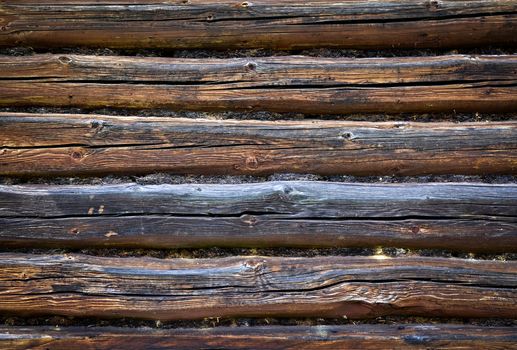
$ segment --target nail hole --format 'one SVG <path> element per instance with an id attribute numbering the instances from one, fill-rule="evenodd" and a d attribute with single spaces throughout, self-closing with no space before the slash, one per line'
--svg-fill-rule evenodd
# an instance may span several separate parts
<path id="1" fill-rule="evenodd" d="M 214 17 L 213 15 L 209 15 L 206 17 L 207 21 L 211 21 L 215 18 Z"/>
<path id="2" fill-rule="evenodd" d="M 241 6 L 245 8 L 250 6 L 251 5 L 247 2 L 243 2 L 242 1 Z"/>

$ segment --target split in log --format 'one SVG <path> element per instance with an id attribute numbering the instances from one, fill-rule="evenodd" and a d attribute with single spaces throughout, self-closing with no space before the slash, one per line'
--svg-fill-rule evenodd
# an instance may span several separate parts
<path id="1" fill-rule="evenodd" d="M 0 57 L 0 106 L 40 106 L 98 108 L 170 108 L 178 110 L 220 111 L 229 110 L 265 110 L 275 112 L 296 112 L 312 114 L 426 112 L 500 112 L 517 110 L 517 55 L 497 56 L 468 56 L 458 55 L 431 57 L 378 58 L 349 59 L 345 58 L 314 58 L 297 56 L 242 59 L 189 59 L 85 56 L 69 55 L 38 55 L 17 57 L 6 56 Z"/>
<path id="2" fill-rule="evenodd" d="M 35 350 L 80 350 L 87 349 L 108 350 L 173 349 L 177 350 L 208 349 L 242 350 L 255 349 L 279 350 L 292 349 L 306 350 L 313 349 L 329 350 L 344 349 L 398 349 L 402 350 L 431 349 L 515 349 L 517 338 L 514 327 L 484 327 L 465 325 L 441 324 L 426 324 L 420 325 L 407 324 L 403 325 L 356 325 L 334 326 L 279 326 L 257 327 L 222 327 L 207 329 L 170 329 L 166 330 L 145 328 L 83 327 L 56 328 L 52 327 L 0 327 L 0 348 L 7 350 L 20 350 L 29 348 Z"/>
<path id="3" fill-rule="evenodd" d="M 306 258 L 264 257 L 238 257 L 211 259 L 185 259 L 113 258 L 79 255 L 36 255 L 1 253 L 0 261 L 0 312 L 25 316 L 50 314 L 77 317 L 128 317 L 165 320 L 182 319 L 199 319 L 207 317 L 347 317 L 352 319 L 396 315 L 451 317 L 514 317 L 517 312 L 517 261 L 486 261 L 445 258 L 387 258 L 383 256 L 363 257 L 328 257 Z"/>
<path id="4" fill-rule="evenodd" d="M 228 185 L 188 184 L 178 185 L 138 185 L 134 184 L 89 186 L 0 186 L 0 245 L 7 246 L 86 247 L 91 246 L 152 247 L 158 248 L 223 246 L 228 247 L 271 247 L 280 246 L 303 247 L 392 246 L 449 249 L 467 251 L 514 251 L 517 247 L 517 185 L 450 184 L 357 184 L 295 181 Z"/>
<path id="5" fill-rule="evenodd" d="M 457 47 L 491 45 L 516 45 L 517 3 L 512 0 L 472 0 L 467 2 L 450 0 L 408 0 L 404 1 L 382 0 L 336 2 L 327 0 L 302 1 L 298 0 L 270 0 L 236 1 L 203 0 L 199 1 L 181 0 L 172 1 L 142 0 L 121 1 L 117 0 L 2 0 L 0 46 L 61 47 L 86 46 L 124 48 L 249 48 L 300 49 L 316 47 L 361 48 L 390 48 Z"/>
<path id="6" fill-rule="evenodd" d="M 163 118 L 116 117 L 92 115 L 22 114 L 0 112 L 0 175 L 17 176 L 38 176 L 121 174 L 146 174 L 156 172 L 170 172 L 178 174 L 199 174 L 264 175 L 276 173 L 311 173 L 325 175 L 347 174 L 362 175 L 489 174 L 517 174 L 517 122 L 465 123 L 359 122 L 306 120 L 302 121 L 246 121 Z"/>

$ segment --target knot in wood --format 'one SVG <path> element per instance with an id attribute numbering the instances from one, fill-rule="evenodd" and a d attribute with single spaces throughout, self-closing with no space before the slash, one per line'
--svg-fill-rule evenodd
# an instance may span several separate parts
<path id="1" fill-rule="evenodd" d="M 241 218 L 242 222 L 249 225 L 250 227 L 255 225 L 258 221 L 258 220 L 256 217 L 256 216 L 245 214 L 241 216 Z"/>
<path id="2" fill-rule="evenodd" d="M 436 11 L 438 10 L 440 6 L 440 2 L 437 0 L 429 0 L 426 5 L 427 9 L 430 11 Z"/>
<path id="3" fill-rule="evenodd" d="M 356 137 L 355 136 L 352 132 L 347 131 L 343 132 L 340 136 L 340 138 L 347 140 L 352 140 Z"/>
<path id="4" fill-rule="evenodd" d="M 245 163 L 246 168 L 251 169 L 257 169 L 259 165 L 259 163 L 256 157 L 252 155 L 251 155 L 246 158 Z"/>
<path id="5" fill-rule="evenodd" d="M 72 159 L 78 160 L 82 158 L 83 156 L 81 152 L 77 151 L 73 151 L 71 155 Z"/>
<path id="6" fill-rule="evenodd" d="M 254 271 L 255 272 L 259 272 L 265 269 L 265 261 L 255 260 L 249 260 L 244 263 L 244 267 L 248 270 Z"/>
<path id="7" fill-rule="evenodd" d="M 249 61 L 251 62 L 246 63 L 245 67 L 248 71 L 252 71 L 256 70 L 257 67 L 257 63 L 253 62 Z"/>
<path id="8" fill-rule="evenodd" d="M 69 57 L 65 56 L 60 56 L 58 59 L 61 63 L 66 65 L 67 64 L 68 64 L 73 60 Z"/>
<path id="9" fill-rule="evenodd" d="M 293 192 L 293 188 L 291 186 L 287 185 L 286 184 L 283 188 L 283 193 L 287 195 L 291 194 Z"/>
<path id="10" fill-rule="evenodd" d="M 93 128 L 95 131 L 93 132 L 98 133 L 104 128 L 104 123 L 102 121 L 92 120 L 90 125 L 92 130 Z"/>
<path id="11" fill-rule="evenodd" d="M 392 174 L 395 175 L 399 175 L 401 171 L 401 168 L 397 167 L 393 167 L 391 171 Z"/>

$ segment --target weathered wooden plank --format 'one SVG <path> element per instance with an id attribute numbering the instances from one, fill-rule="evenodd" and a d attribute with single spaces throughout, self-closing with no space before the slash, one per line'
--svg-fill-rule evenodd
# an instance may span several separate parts
<path id="1" fill-rule="evenodd" d="M 517 261 L 482 261 L 446 258 L 432 258 L 412 257 L 391 259 L 383 256 L 363 257 L 328 257 L 306 258 L 262 257 L 238 257 L 211 259 L 110 258 L 80 255 L 36 255 L 1 253 L 0 261 L 0 311 L 25 316 L 43 314 L 96 317 L 131 317 L 166 320 L 177 319 L 195 319 L 207 317 L 296 317 L 300 316 L 361 318 L 388 315 L 415 315 L 457 317 L 514 317 L 517 311 Z"/>
<path id="2" fill-rule="evenodd" d="M 0 59 L 0 106 L 73 106 L 87 108 L 109 107 L 120 108 L 171 108 L 179 110 L 267 110 L 277 112 L 300 112 L 312 114 L 370 112 L 434 112 L 443 111 L 492 112 L 517 110 L 517 55 L 499 56 L 466 56 L 458 55 L 434 57 L 337 59 L 300 57 L 281 57 L 238 59 L 186 59 L 156 58 L 38 55 L 17 57 L 5 56 Z"/>
<path id="3" fill-rule="evenodd" d="M 187 174 L 243 174 L 262 175 L 286 172 L 323 174 L 383 175 L 462 174 L 517 174 L 517 122 L 465 123 L 433 123 L 387 122 L 383 123 L 309 120 L 299 121 L 246 121 L 163 118 L 115 117 L 95 115 L 23 114 L 6 112 L 0 114 L 0 175 L 17 176 L 52 175 L 142 174 L 160 171 Z"/>
<path id="4" fill-rule="evenodd" d="M 514 251 L 517 246 L 517 185 L 449 184 L 358 184 L 315 182 L 267 182 L 253 184 L 219 185 L 192 184 L 186 185 L 138 185 L 134 184 L 89 186 L 0 186 L 0 243 L 4 246 L 47 246 L 70 247 L 101 246 L 166 247 L 192 247 L 217 246 L 235 247 L 252 246 L 261 247 L 288 246 L 299 247 L 400 246 L 422 248 L 439 248 L 469 251 Z"/>
<path id="5" fill-rule="evenodd" d="M 142 328 L 135 329 L 107 327 L 96 328 L 78 327 L 61 328 L 51 327 L 0 327 L 0 346 L 6 350 L 18 350 L 25 349 L 44 350 L 107 349 L 111 350 L 166 349 L 188 350 L 195 349 L 223 349 L 227 350 L 262 349 L 272 350 L 297 349 L 369 349 L 376 350 L 381 348 L 414 349 L 514 349 L 517 342 L 516 328 L 508 327 L 485 327 L 465 325 L 441 324 L 429 324 L 417 325 L 356 325 L 334 326 L 297 326 L 239 327 L 221 327 L 206 329 L 170 329 L 166 330 Z"/>
<path id="6" fill-rule="evenodd" d="M 511 45 L 516 43 L 517 4 L 512 0 L 477 0 L 473 1 L 435 0 L 413 0 L 401 1 L 387 0 L 338 2 L 326 0 L 301 1 L 297 0 L 276 1 L 272 0 L 241 1 L 195 0 L 160 1 L 152 0 L 127 1 L 111 0 L 66 0 L 4 0 L 0 14 L 0 45 L 7 46 L 55 47 L 64 46 L 88 46 L 126 48 L 250 48 L 263 47 L 279 49 L 298 49 L 310 47 L 383 48 L 403 47 L 407 48 L 477 46 L 490 44 Z"/>

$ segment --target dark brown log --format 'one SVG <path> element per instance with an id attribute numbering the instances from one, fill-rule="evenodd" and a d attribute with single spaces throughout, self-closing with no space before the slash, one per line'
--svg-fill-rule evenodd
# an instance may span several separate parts
<path id="1" fill-rule="evenodd" d="M 127 48 L 251 48 L 264 47 L 278 49 L 299 49 L 311 47 L 370 48 L 394 48 L 449 47 L 491 45 L 511 45 L 516 43 L 517 4 L 512 0 L 477 0 L 473 1 L 433 0 L 415 0 L 397 1 L 387 0 L 338 2 L 325 0 L 302 1 L 298 0 L 257 0 L 253 1 L 185 0 L 168 1 L 146 0 L 121 1 L 117 0 L 38 0 L 3 0 L 0 15 L 0 45 L 37 47 L 84 46 Z"/>
<path id="2" fill-rule="evenodd" d="M 238 257 L 211 259 L 110 258 L 80 255 L 34 255 L 1 253 L 0 261 L 0 312 L 29 316 L 51 314 L 69 316 L 104 317 L 130 317 L 167 320 L 178 319 L 196 319 L 208 317 L 340 317 L 357 318 L 399 315 L 458 317 L 514 317 L 517 312 L 517 261 L 482 261 L 447 258 L 387 258 L 383 256 L 355 257 L 288 258 L 280 257 Z"/>
<path id="3" fill-rule="evenodd" d="M 514 251 L 517 246 L 517 185 L 447 184 L 416 184 L 384 185 L 308 182 L 270 182 L 265 183 L 230 185 L 150 185 L 142 186 L 134 184 L 91 186 L 0 186 L 0 245 L 5 246 L 30 246 L 73 247 L 106 246 L 156 247 L 160 248 L 220 246 L 233 247 L 267 247 L 282 246 L 305 247 L 398 246 L 421 248 L 438 248 L 468 251 Z"/>
<path id="4" fill-rule="evenodd" d="M 271 122 L 162 118 L 114 117 L 93 115 L 18 114 L 0 112 L 0 175 L 20 176 L 49 175 L 145 174 L 159 171 L 186 174 L 241 174 L 262 175 L 287 172 L 296 173 L 372 175 L 473 174 L 517 174 L 517 122 L 465 123 L 430 123 L 388 122 L 384 123 L 306 120 L 302 121 L 279 121 Z"/>
<path id="5" fill-rule="evenodd" d="M 106 327 L 88 328 L 71 327 L 67 328 L 35 327 L 0 327 L 0 346 L 6 350 L 20 350 L 29 348 L 35 350 L 80 350 L 87 349 L 108 350 L 173 349 L 180 350 L 203 349 L 235 350 L 256 349 L 278 350 L 291 349 L 307 350 L 312 349 L 369 349 L 373 350 L 384 349 L 416 350 L 421 349 L 514 349 L 517 342 L 516 329 L 511 327 L 484 327 L 464 325 L 440 324 L 431 324 L 409 325 L 356 325 L 334 326 L 307 326 L 231 327 L 222 327 L 207 329 L 171 329 L 165 330 L 141 328 L 135 329 Z"/>
<path id="6" fill-rule="evenodd" d="M 19 57 L 3 56 L 0 60 L 0 106 L 47 106 L 95 108 L 102 107 L 127 108 L 171 108 L 180 110 L 265 110 L 276 112 L 301 112 L 310 114 L 376 112 L 486 112 L 517 111 L 517 56 L 465 56 L 459 55 L 431 57 L 340 59 L 297 57 L 279 57 L 244 59 L 190 59 L 38 55 Z"/>

